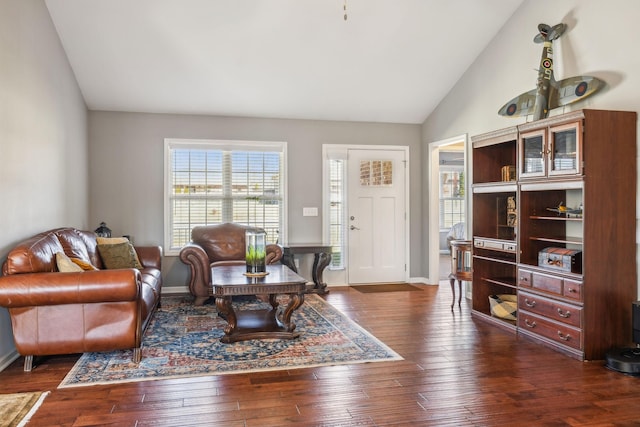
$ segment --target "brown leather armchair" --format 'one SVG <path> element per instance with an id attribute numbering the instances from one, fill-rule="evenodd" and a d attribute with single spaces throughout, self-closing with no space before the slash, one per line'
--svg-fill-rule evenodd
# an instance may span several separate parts
<path id="1" fill-rule="evenodd" d="M 190 267 L 190 276 L 189 287 L 190 291 L 195 297 L 194 305 L 203 305 L 206 300 L 210 298 L 211 282 L 211 267 L 216 265 L 241 264 L 245 263 L 245 232 L 256 228 L 234 223 L 224 223 L 218 225 L 200 226 L 194 227 L 191 233 L 192 241 L 182 248 L 180 254 L 181 261 Z M 267 244 L 266 249 L 266 264 L 274 264 L 282 258 L 282 248 L 276 244 Z"/>

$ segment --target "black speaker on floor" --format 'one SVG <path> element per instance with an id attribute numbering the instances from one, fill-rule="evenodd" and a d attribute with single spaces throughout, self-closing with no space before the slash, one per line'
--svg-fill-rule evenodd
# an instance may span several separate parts
<path id="1" fill-rule="evenodd" d="M 614 349 L 608 352 L 605 356 L 605 365 L 606 367 L 615 371 L 630 375 L 640 375 L 640 350 L 639 346 L 634 348 L 628 348 Z M 640 301 L 637 301 L 632 304 L 632 318 L 633 330 L 632 334 L 633 342 L 640 345 Z"/>

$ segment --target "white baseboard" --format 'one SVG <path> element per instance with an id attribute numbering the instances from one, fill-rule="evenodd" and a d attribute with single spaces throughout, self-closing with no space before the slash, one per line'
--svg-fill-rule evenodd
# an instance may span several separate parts
<path id="1" fill-rule="evenodd" d="M 186 286 L 164 286 L 163 285 L 161 294 L 177 294 L 188 293 L 190 292 L 188 287 Z"/>
<path id="2" fill-rule="evenodd" d="M 428 284 L 432 284 L 434 283 L 430 283 L 428 278 L 424 277 L 411 277 L 410 279 L 409 277 L 408 283 L 413 283 Z"/>
<path id="3" fill-rule="evenodd" d="M 20 357 L 19 352 L 18 354 L 17 350 L 13 350 L 13 351 L 7 354 L 0 357 L 0 372 L 2 371 L 17 359 Z"/>

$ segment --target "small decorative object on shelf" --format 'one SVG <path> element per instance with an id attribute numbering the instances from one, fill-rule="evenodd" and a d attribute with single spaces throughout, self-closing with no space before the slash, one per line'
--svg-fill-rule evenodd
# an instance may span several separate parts
<path id="1" fill-rule="evenodd" d="M 515 181 L 516 179 L 516 173 L 515 166 L 511 165 L 506 165 L 508 166 L 503 166 L 501 169 L 501 180 L 504 182 Z"/>
<path id="2" fill-rule="evenodd" d="M 547 208 L 548 211 L 555 212 L 559 215 L 565 215 L 568 217 L 574 216 L 575 217 L 581 217 L 583 213 L 582 205 L 576 208 L 569 208 L 563 204 L 565 202 L 561 202 L 556 208 Z"/>
<path id="3" fill-rule="evenodd" d="M 507 199 L 507 203 L 506 212 L 507 216 L 506 221 L 507 226 L 515 227 L 517 224 L 517 215 L 516 200 L 515 196 L 508 196 Z"/>
<path id="4" fill-rule="evenodd" d="M 500 294 L 498 295 L 489 295 L 490 311 L 491 315 L 502 319 L 514 321 L 517 320 L 517 296 L 509 294 Z"/>
<path id="5" fill-rule="evenodd" d="M 541 267 L 550 268 L 567 272 L 582 273 L 582 251 L 573 249 L 553 247 L 548 247 L 541 250 L 538 255 L 538 265 Z"/>
<path id="6" fill-rule="evenodd" d="M 248 230 L 245 232 L 246 254 L 246 272 L 249 274 L 266 273 L 266 233 L 264 230 Z"/>
<path id="7" fill-rule="evenodd" d="M 97 236 L 102 237 L 111 237 L 111 229 L 108 228 L 105 222 L 101 222 L 99 227 L 98 228 L 94 230 Z"/>

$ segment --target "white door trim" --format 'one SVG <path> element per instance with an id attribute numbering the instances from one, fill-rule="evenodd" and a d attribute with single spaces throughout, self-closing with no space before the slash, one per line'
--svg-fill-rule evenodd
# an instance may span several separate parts
<path id="1" fill-rule="evenodd" d="M 427 279 L 427 283 L 432 284 L 439 284 L 439 165 L 439 159 L 438 152 L 442 147 L 456 143 L 464 142 L 464 172 L 466 177 L 465 182 L 465 221 L 467 225 L 465 228 L 466 234 L 470 232 L 472 226 L 470 213 L 471 209 L 469 196 L 471 171 L 469 169 L 470 162 L 468 161 L 470 153 L 468 134 L 464 134 L 454 137 L 429 143 L 427 164 L 429 172 L 428 185 L 429 210 L 428 215 L 428 233 L 429 237 L 428 248 L 428 266 L 429 275 Z"/>
<path id="2" fill-rule="evenodd" d="M 409 146 L 385 145 L 368 145 L 356 144 L 352 145 L 338 144 L 322 144 L 323 166 L 323 204 L 322 208 L 323 214 L 322 225 L 323 231 L 323 239 L 326 241 L 329 231 L 329 219 L 327 209 L 329 201 L 329 196 L 327 186 L 328 179 L 327 160 L 329 151 L 340 151 L 344 150 L 345 158 L 348 150 L 377 150 L 404 151 L 405 156 L 405 210 L 406 214 L 405 229 L 405 262 L 407 267 L 405 273 L 405 281 L 409 283 L 410 271 L 410 260 L 411 258 L 410 249 L 410 177 Z M 343 270 L 344 275 L 340 276 L 333 274 L 329 275 L 335 279 L 346 284 L 349 284 L 348 271 L 348 267 Z M 349 263 L 348 256 L 348 233 L 345 233 L 345 255 L 345 263 Z M 343 224 L 348 224 L 348 213 L 349 207 L 345 205 Z M 348 187 L 345 196 L 345 204 L 347 203 L 348 197 Z"/>

